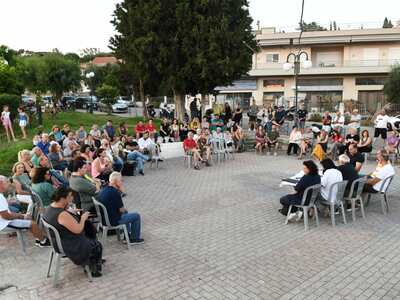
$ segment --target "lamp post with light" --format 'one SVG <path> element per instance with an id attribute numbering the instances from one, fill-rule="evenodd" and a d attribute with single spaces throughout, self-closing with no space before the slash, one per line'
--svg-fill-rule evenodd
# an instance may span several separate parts
<path id="1" fill-rule="evenodd" d="M 90 72 L 86 74 L 86 78 L 88 79 L 90 91 L 90 104 L 89 111 L 92 115 L 93 113 L 93 88 L 92 79 L 94 78 L 95 74 L 94 72 Z"/>
<path id="2" fill-rule="evenodd" d="M 309 56 L 308 53 L 304 51 L 301 51 L 297 53 L 298 54 L 291 52 L 287 57 L 286 63 L 283 65 L 283 69 L 287 71 L 293 69 L 294 71 L 295 87 L 295 105 L 296 109 L 295 114 L 295 124 L 299 123 L 298 122 L 298 77 L 300 73 L 302 67 L 306 69 L 311 68 L 312 66 L 312 62 L 313 61 L 309 60 Z"/>

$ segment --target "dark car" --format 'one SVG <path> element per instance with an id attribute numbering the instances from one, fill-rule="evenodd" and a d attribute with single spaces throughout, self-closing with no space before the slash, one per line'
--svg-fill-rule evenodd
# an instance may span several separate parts
<path id="1" fill-rule="evenodd" d="M 98 105 L 97 98 L 93 96 L 91 100 L 91 97 L 77 97 L 75 100 L 75 104 L 77 109 L 87 109 L 89 108 L 91 103 L 92 103 L 94 111 L 98 109 Z"/>

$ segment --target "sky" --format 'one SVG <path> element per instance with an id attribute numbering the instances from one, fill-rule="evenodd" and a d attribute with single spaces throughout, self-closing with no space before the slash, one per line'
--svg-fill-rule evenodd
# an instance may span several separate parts
<path id="1" fill-rule="evenodd" d="M 104 51 L 108 51 L 109 38 L 114 34 L 113 27 L 110 23 L 115 6 L 120 0 L 0 0 L 0 45 L 4 44 L 14 49 L 28 49 L 34 51 L 49 51 L 56 48 L 63 52 L 75 52 L 79 53 L 82 48 L 98 48 Z M 381 26 L 386 16 L 394 22 L 400 19 L 400 0 L 305 0 L 305 7 L 304 20 L 308 22 L 315 21 L 328 27 L 330 21 L 335 21 L 343 29 L 362 26 L 367 27 L 374 27 Z M 260 27 L 276 27 L 287 32 L 293 30 L 299 22 L 300 16 L 301 0 L 250 0 L 250 12 L 254 20 L 253 27 L 257 28 L 256 21 L 260 20 Z"/>

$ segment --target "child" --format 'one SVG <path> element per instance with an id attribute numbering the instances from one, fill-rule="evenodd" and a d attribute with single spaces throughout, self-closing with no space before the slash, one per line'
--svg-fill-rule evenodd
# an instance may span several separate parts
<path id="1" fill-rule="evenodd" d="M 9 107 L 6 105 L 4 106 L 3 107 L 3 111 L 1 115 L 1 120 L 6 132 L 8 142 L 10 142 L 10 132 L 14 141 L 16 141 L 13 130 L 10 115 Z"/>
<path id="2" fill-rule="evenodd" d="M 26 139 L 27 137 L 25 127 L 27 126 L 29 118 L 28 119 L 28 115 L 27 115 L 22 107 L 19 107 L 18 110 L 19 116 L 18 114 L 19 120 L 19 126 L 20 126 L 23 137 L 23 139 Z"/>

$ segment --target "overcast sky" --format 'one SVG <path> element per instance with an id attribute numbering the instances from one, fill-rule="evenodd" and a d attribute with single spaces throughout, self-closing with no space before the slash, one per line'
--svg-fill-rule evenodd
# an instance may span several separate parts
<path id="1" fill-rule="evenodd" d="M 0 43 L 16 49 L 27 49 L 36 51 L 57 48 L 63 52 L 72 51 L 77 52 L 81 49 L 91 47 L 108 50 L 108 41 L 113 32 L 113 28 L 110 22 L 115 5 L 119 0 L 0 0 Z M 335 20 L 343 30 L 356 24 L 364 24 L 364 27 L 381 25 L 385 16 L 394 22 L 400 19 L 400 0 L 306 0 L 304 17 L 306 22 L 315 21 L 328 26 L 331 20 Z M 250 11 L 255 23 L 258 19 L 262 27 L 274 26 L 286 31 L 294 28 L 299 23 L 301 0 L 250 0 Z"/>

